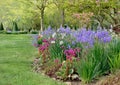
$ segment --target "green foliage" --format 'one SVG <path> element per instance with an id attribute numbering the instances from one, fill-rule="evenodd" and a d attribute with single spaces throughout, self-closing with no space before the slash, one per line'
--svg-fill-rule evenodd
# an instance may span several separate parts
<path id="1" fill-rule="evenodd" d="M 0 31 L 3 31 L 4 30 L 3 23 L 1 23 L 0 26 Z"/>
<path id="2" fill-rule="evenodd" d="M 107 57 L 108 55 L 107 48 L 108 50 L 107 45 L 103 45 L 103 43 L 101 46 L 101 44 L 97 42 L 98 43 L 95 43 L 94 47 L 90 49 L 85 51 L 87 54 L 84 54 L 81 60 L 75 64 L 75 65 L 77 69 L 77 71 L 79 75 L 83 82 L 84 81 L 86 83 L 91 82 L 91 81 L 99 76 L 106 74 L 109 70 L 110 68 L 108 63 L 108 59 Z"/>
<path id="3" fill-rule="evenodd" d="M 49 50 L 51 60 L 52 59 L 56 59 L 57 58 L 61 60 L 62 61 L 65 59 L 64 56 L 63 48 L 62 50 L 60 43 L 59 45 L 59 41 L 56 41 L 54 44 L 50 45 Z"/>
<path id="4" fill-rule="evenodd" d="M 58 72 L 56 72 L 56 74 L 58 77 L 58 78 L 62 79 L 66 79 L 67 78 L 66 75 L 66 63 L 67 62 L 63 61 L 65 63 L 63 63 L 61 68 L 60 68 Z"/>
<path id="5" fill-rule="evenodd" d="M 33 34 L 37 34 L 40 33 L 36 30 L 31 30 L 30 33 Z"/>
<path id="6" fill-rule="evenodd" d="M 108 58 L 107 57 L 109 52 L 108 51 L 108 45 L 107 44 L 103 44 L 97 43 L 93 46 L 95 47 L 90 51 L 91 52 L 87 54 L 90 55 L 94 57 L 96 61 L 95 60 L 96 64 L 100 63 L 100 66 L 101 74 L 105 74 L 109 69 L 110 68 L 108 64 Z"/>
<path id="7" fill-rule="evenodd" d="M 114 72 L 120 69 L 120 53 L 116 55 L 112 55 L 114 56 L 112 58 L 108 57 L 109 61 L 109 64 L 112 72 Z"/>
<path id="8" fill-rule="evenodd" d="M 75 64 L 75 65 L 77 69 L 77 71 L 79 75 L 81 80 L 85 83 L 89 83 L 90 82 L 98 76 L 99 76 L 101 72 L 100 67 L 100 62 L 98 63 L 96 63 L 96 61 L 94 57 L 93 56 L 89 56 L 89 59 L 88 57 L 86 58 L 81 59 L 80 61 Z"/>
<path id="9" fill-rule="evenodd" d="M 38 38 L 37 42 L 40 46 L 43 42 L 42 43 L 43 39 L 42 38 Z"/>
<path id="10" fill-rule="evenodd" d="M 113 39 L 113 40 L 109 45 L 110 54 L 109 52 L 110 55 L 108 56 L 113 55 L 115 55 L 120 53 L 120 38 L 115 38 L 117 39 Z"/>
<path id="11" fill-rule="evenodd" d="M 95 15 L 90 19 L 90 23 L 86 23 L 85 25 L 88 27 L 93 22 L 99 22 L 99 25 L 103 27 L 109 27 L 110 24 L 115 25 L 119 24 L 120 20 L 119 11 L 120 11 L 119 7 L 120 8 L 119 4 L 120 4 L 119 0 L 115 0 L 101 1 L 96 2 L 96 0 L 89 0 L 85 1 L 81 0 L 72 0 L 74 1 L 66 0 L 34 0 L 36 1 L 28 0 L 7 0 L 3 2 L 5 3 L 0 3 L 0 9 L 1 7 L 0 14 L 0 18 L 1 18 L 0 22 L 2 22 L 4 23 L 4 27 L 7 28 L 7 27 L 11 28 L 11 24 L 10 26 L 11 21 L 16 21 L 19 28 L 20 29 L 28 29 L 31 27 L 35 29 L 40 29 L 41 24 L 43 24 L 43 27 L 44 29 L 50 25 L 55 28 L 58 28 L 61 24 L 64 25 L 64 24 L 71 25 L 72 28 L 85 26 L 83 25 L 85 24 L 80 21 L 85 20 L 83 19 L 78 20 L 75 18 L 73 16 L 74 13 L 79 13 L 77 14 L 86 13 L 86 14 L 89 12 L 93 13 Z M 95 26 L 93 27 L 92 25 L 92 28 L 96 28 Z M 42 21 L 42 23 L 39 22 Z M 84 18 L 84 15 L 83 16 Z"/>
<path id="12" fill-rule="evenodd" d="M 116 70 L 120 69 L 120 62 L 119 64 L 120 60 L 120 39 L 118 38 L 114 39 L 110 44 L 109 47 L 109 51 L 110 51 L 108 56 L 109 62 L 110 67 L 112 72 L 116 71 Z"/>
<path id="13" fill-rule="evenodd" d="M 19 31 L 17 23 L 13 21 L 13 31 Z"/>
<path id="14" fill-rule="evenodd" d="M 91 20 L 92 22 L 95 21 L 99 22 L 99 25 L 102 27 L 106 27 L 111 24 L 114 25 L 119 24 L 120 20 L 119 13 L 120 9 L 119 11 L 120 6 L 117 5 L 120 3 L 119 0 L 113 0 L 103 1 L 89 0 L 85 1 L 79 0 L 78 1 L 74 1 L 74 3 L 71 2 L 69 5 L 72 6 L 70 5 L 74 6 L 69 8 L 72 12 L 73 13 L 81 13 L 86 12 L 84 13 L 92 12 L 94 15 Z"/>

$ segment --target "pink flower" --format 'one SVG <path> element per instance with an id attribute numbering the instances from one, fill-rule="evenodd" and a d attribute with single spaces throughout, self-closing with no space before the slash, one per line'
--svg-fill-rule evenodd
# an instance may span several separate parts
<path id="1" fill-rule="evenodd" d="M 72 56 L 66 56 L 66 59 L 72 61 L 73 57 L 72 59 Z"/>
<path id="2" fill-rule="evenodd" d="M 57 65 L 59 63 L 59 59 L 55 59 L 54 61 Z"/>
<path id="3" fill-rule="evenodd" d="M 45 44 L 39 46 L 39 51 L 43 52 L 49 47 L 49 43 L 45 43 Z"/>
<path id="4" fill-rule="evenodd" d="M 46 46 L 42 45 L 40 45 L 39 49 L 38 47 L 39 51 L 43 51 L 42 52 L 46 49 Z"/>
<path id="5" fill-rule="evenodd" d="M 43 41 L 44 43 L 48 43 L 48 40 L 44 39 Z"/>
<path id="6" fill-rule="evenodd" d="M 64 52 L 66 56 L 75 56 L 76 55 L 76 51 L 75 53 L 74 49 L 70 48 L 72 49 L 66 50 L 64 51 L 66 52 Z"/>
<path id="7" fill-rule="evenodd" d="M 65 56 L 66 54 L 66 59 L 72 61 L 73 57 L 76 57 L 77 53 L 81 52 L 80 51 L 80 48 L 76 48 L 74 49 L 70 48 L 70 49 L 64 51 Z"/>
<path id="8" fill-rule="evenodd" d="M 72 60 L 74 56 L 75 58 L 76 54 L 75 50 L 71 48 L 72 49 L 66 50 L 64 52 L 66 56 L 66 59 L 72 61 Z"/>

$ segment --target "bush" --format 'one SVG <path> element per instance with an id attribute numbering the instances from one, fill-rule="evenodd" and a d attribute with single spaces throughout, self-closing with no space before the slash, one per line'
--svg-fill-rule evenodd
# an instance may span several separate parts
<path id="1" fill-rule="evenodd" d="M 33 34 L 38 34 L 39 32 L 35 30 L 31 30 L 30 33 Z"/>
<path id="2" fill-rule="evenodd" d="M 4 33 L 9 34 L 27 34 L 29 32 L 25 31 L 7 31 Z"/>
<path id="3" fill-rule="evenodd" d="M 13 21 L 13 31 L 19 31 L 17 23 Z"/>
<path id="4" fill-rule="evenodd" d="M 27 34 L 29 32 L 25 31 L 19 31 L 19 34 Z"/>
<path id="5" fill-rule="evenodd" d="M 0 26 L 0 31 L 3 31 L 4 30 L 3 23 L 1 23 Z"/>

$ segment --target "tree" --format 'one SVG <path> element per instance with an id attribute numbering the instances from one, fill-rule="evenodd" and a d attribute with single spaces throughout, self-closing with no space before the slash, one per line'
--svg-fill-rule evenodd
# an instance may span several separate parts
<path id="1" fill-rule="evenodd" d="M 72 2 L 68 5 L 72 7 L 68 8 L 74 13 L 82 13 L 86 12 L 86 13 L 90 12 L 93 13 L 93 18 L 92 16 L 91 21 L 97 22 L 95 21 L 99 22 L 100 25 L 103 29 L 104 27 L 106 23 L 106 22 L 113 25 L 116 24 L 118 24 L 119 20 L 120 22 L 119 15 L 120 8 L 119 4 L 120 4 L 119 0 L 96 0 L 98 1 L 94 0 L 85 0 L 87 1 L 79 0 L 72 0 L 75 2 Z M 114 20 L 114 24 L 113 22 Z"/>
<path id="2" fill-rule="evenodd" d="M 61 24 L 62 25 L 64 25 L 65 21 L 65 10 L 64 3 L 65 5 L 65 0 L 53 0 L 53 2 L 56 6 L 60 12 L 62 21 Z"/>
<path id="3" fill-rule="evenodd" d="M 1 0 L 3 1 L 0 1 L 4 3 L 0 3 L 0 9 L 1 7 L 0 14 L 0 22 L 3 22 L 4 26 L 4 28 L 8 28 L 12 29 L 13 25 L 12 27 L 12 21 L 15 21 L 17 23 L 18 27 L 20 27 L 22 29 L 26 29 L 28 26 L 28 28 L 32 26 L 31 20 L 32 22 L 33 13 L 27 11 L 33 9 L 29 6 L 22 3 L 21 4 L 21 0 Z"/>
<path id="4" fill-rule="evenodd" d="M 44 27 L 44 17 L 45 9 L 48 5 L 49 4 L 49 0 L 26 0 L 26 2 L 31 4 L 31 5 L 35 7 L 34 10 L 37 14 L 38 13 L 40 12 L 39 16 L 40 14 L 40 30 L 43 31 Z"/>

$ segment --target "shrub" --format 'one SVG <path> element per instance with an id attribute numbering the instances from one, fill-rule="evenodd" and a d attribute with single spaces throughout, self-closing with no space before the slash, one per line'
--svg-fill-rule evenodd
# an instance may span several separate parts
<path id="1" fill-rule="evenodd" d="M 38 34 L 39 32 L 35 30 L 31 30 L 30 33 L 33 34 Z"/>
<path id="2" fill-rule="evenodd" d="M 13 22 L 13 31 L 19 31 L 17 23 L 14 21 Z"/>
<path id="3" fill-rule="evenodd" d="M 3 23 L 1 23 L 0 26 L 0 31 L 3 31 L 4 30 Z"/>
<path id="4" fill-rule="evenodd" d="M 27 34 L 29 32 L 25 31 L 19 31 L 19 34 Z"/>

